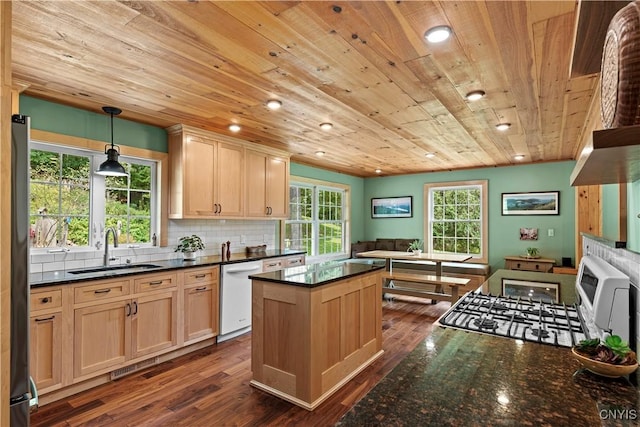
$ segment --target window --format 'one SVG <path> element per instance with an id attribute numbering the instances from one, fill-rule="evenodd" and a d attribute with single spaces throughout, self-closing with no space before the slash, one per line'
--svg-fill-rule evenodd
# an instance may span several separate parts
<path id="1" fill-rule="evenodd" d="M 120 243 L 137 244 L 150 242 L 155 227 L 154 220 L 155 202 L 152 196 L 155 191 L 155 162 L 130 158 L 120 157 L 120 161 L 130 175 L 123 177 L 104 177 L 92 173 L 104 159 L 104 154 L 31 141 L 30 161 L 30 205 L 31 245 L 36 248 L 62 246 L 89 246 L 101 241 L 104 227 L 116 227 Z"/>
<path id="2" fill-rule="evenodd" d="M 332 255 L 344 255 L 346 251 L 346 245 L 348 235 L 347 206 L 348 189 L 338 184 L 298 179 L 302 182 L 296 182 L 290 185 L 290 214 L 284 225 L 284 247 L 291 249 L 305 250 L 308 256 L 330 257 Z"/>
<path id="3" fill-rule="evenodd" d="M 457 182 L 426 184 L 424 188 L 425 210 L 427 217 L 427 226 L 425 230 L 427 247 L 429 251 L 439 253 L 467 254 L 473 257 L 475 261 L 486 262 L 488 258 L 487 247 L 488 234 L 487 229 L 487 181 L 469 181 L 465 182 Z"/>

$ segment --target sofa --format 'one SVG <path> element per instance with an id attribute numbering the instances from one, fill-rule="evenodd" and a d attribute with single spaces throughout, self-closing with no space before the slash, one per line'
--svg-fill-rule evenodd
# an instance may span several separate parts
<path id="1" fill-rule="evenodd" d="M 468 262 L 442 262 L 443 276 L 466 278 L 471 280 L 468 285 L 460 289 L 461 293 L 475 290 L 483 284 L 489 277 L 491 273 L 491 267 L 487 264 Z M 382 238 L 372 241 L 359 241 L 351 244 L 351 254 L 352 258 L 356 258 L 359 253 L 374 250 L 407 251 L 410 243 L 417 239 L 387 238 Z M 435 272 L 435 263 L 427 261 L 394 261 L 393 266 L 393 270 L 399 272 L 431 274 Z"/>

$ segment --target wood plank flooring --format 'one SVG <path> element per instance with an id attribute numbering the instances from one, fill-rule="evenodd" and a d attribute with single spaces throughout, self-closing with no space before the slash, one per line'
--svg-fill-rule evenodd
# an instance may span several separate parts
<path id="1" fill-rule="evenodd" d="M 128 376 L 88 391 L 42 407 L 31 418 L 31 427 L 48 426 L 217 426 L 221 425 L 240 426 L 331 426 L 429 334 L 434 321 L 450 307 L 450 303 L 442 301 L 434 305 L 428 304 L 427 300 L 396 295 L 391 301 L 383 301 L 383 355 L 316 409 L 311 412 L 265 393 L 250 386 L 251 372 L 250 360 L 251 342 L 250 333 L 233 340 L 224 342 Z"/>

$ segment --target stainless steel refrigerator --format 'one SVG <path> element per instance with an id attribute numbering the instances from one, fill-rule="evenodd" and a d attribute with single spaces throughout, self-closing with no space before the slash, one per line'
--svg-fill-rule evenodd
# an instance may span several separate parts
<path id="1" fill-rule="evenodd" d="M 31 405 L 37 406 L 37 393 L 29 372 L 29 160 L 30 118 L 22 115 L 12 115 L 12 177 L 11 200 L 11 337 L 10 394 L 10 427 L 29 426 L 29 414 Z"/>

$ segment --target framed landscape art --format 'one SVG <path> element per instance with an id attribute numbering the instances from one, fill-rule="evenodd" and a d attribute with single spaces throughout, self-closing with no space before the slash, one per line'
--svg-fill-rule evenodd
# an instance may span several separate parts
<path id="1" fill-rule="evenodd" d="M 371 214 L 372 218 L 403 218 L 412 217 L 412 196 L 406 196 L 402 197 L 376 198 L 371 198 Z"/>
<path id="2" fill-rule="evenodd" d="M 502 215 L 559 215 L 559 191 L 551 191 L 549 192 L 537 192 L 515 193 L 502 193 Z"/>

